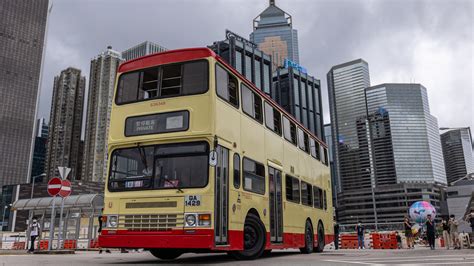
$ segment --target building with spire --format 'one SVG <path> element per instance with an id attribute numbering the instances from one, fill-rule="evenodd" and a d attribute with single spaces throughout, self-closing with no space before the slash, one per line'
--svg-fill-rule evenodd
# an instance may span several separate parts
<path id="1" fill-rule="evenodd" d="M 274 69 L 285 65 L 285 58 L 295 63 L 299 63 L 298 41 L 297 30 L 292 28 L 292 17 L 287 13 L 275 5 L 275 0 L 270 0 L 267 8 L 253 20 L 253 31 L 250 35 L 250 39 L 253 43 L 257 44 L 259 49 L 265 53 L 271 55 L 273 60 Z"/>

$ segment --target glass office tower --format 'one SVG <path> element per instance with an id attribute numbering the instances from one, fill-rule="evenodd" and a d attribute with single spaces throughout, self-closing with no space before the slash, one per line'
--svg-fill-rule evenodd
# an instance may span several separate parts
<path id="1" fill-rule="evenodd" d="M 297 30 L 292 28 L 292 17 L 287 13 L 276 6 L 274 0 L 270 0 L 269 6 L 253 20 L 254 31 L 250 35 L 250 40 L 258 45 L 258 48 L 267 54 L 271 55 L 273 59 L 274 69 L 275 69 L 284 65 L 284 60 L 287 59 L 299 64 L 298 39 Z"/>
<path id="2" fill-rule="evenodd" d="M 441 140 L 444 157 L 447 180 L 449 184 L 466 176 L 466 174 L 474 172 L 474 162 L 472 148 L 472 139 L 470 127 L 463 128 L 453 129 L 441 134 Z"/>

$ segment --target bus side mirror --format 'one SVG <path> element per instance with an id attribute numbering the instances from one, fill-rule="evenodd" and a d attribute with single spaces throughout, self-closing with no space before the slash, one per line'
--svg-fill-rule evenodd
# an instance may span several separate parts
<path id="1" fill-rule="evenodd" d="M 217 164 L 217 152 L 215 151 L 210 151 L 209 156 L 209 164 L 211 167 L 215 167 Z"/>

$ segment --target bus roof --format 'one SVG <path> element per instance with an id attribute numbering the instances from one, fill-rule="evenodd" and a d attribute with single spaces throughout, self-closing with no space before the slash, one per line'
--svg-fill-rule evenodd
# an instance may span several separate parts
<path id="1" fill-rule="evenodd" d="M 327 144 L 317 137 L 302 124 L 298 121 L 289 113 L 285 110 L 269 96 L 256 87 L 252 82 L 248 80 L 219 56 L 214 53 L 211 49 L 202 47 L 203 48 L 189 48 L 170 50 L 141 57 L 119 64 L 118 73 L 128 72 L 131 71 L 165 64 L 195 60 L 208 57 L 214 57 L 219 62 L 227 67 L 233 74 L 246 83 L 247 86 L 252 87 L 254 91 L 271 104 L 294 123 L 296 124 L 322 145 L 327 148 Z"/>

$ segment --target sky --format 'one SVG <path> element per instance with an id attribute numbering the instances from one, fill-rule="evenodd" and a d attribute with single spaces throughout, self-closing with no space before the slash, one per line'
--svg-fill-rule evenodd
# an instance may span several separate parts
<path id="1" fill-rule="evenodd" d="M 438 118 L 439 127 L 474 127 L 473 107 L 474 97 L 474 3 L 468 0 L 302 0 L 276 0 L 276 5 L 291 15 L 293 19 L 293 28 L 298 29 L 300 64 L 308 69 L 308 73 L 321 80 L 325 124 L 330 122 L 326 80 L 326 74 L 332 66 L 359 58 L 369 62 L 371 85 L 383 83 L 420 83 L 427 88 L 431 113 Z M 169 49 L 192 47 L 203 47 L 225 38 L 225 30 L 228 29 L 246 38 L 252 30 L 252 20 L 268 6 L 268 0 L 66 0 L 52 0 L 53 4 L 49 19 L 38 117 L 49 117 L 54 76 L 59 75 L 60 71 L 70 66 L 81 69 L 88 85 L 89 81 L 90 60 L 102 52 L 110 44 L 116 51 L 122 51 L 146 40 L 157 43 Z"/>

